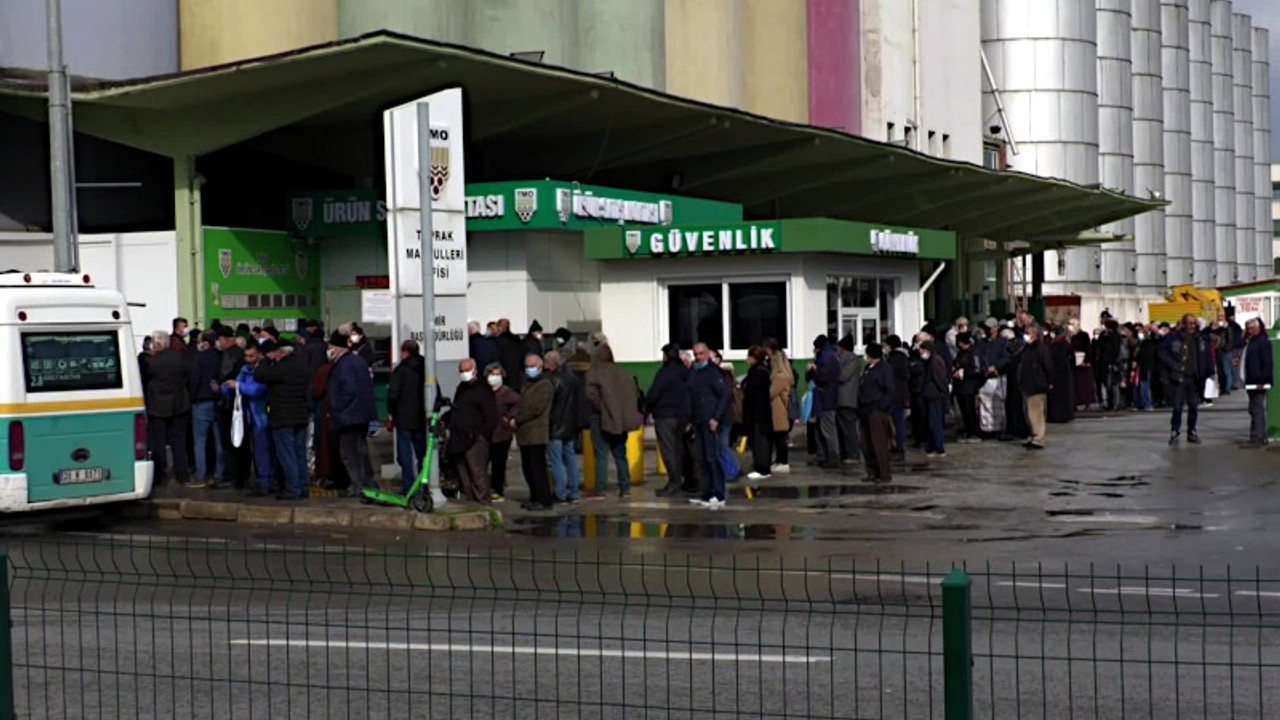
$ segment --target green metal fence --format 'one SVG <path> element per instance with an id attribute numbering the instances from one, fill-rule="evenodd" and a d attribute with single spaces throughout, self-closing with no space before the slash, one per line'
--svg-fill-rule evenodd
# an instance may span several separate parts
<path id="1" fill-rule="evenodd" d="M 1280 717 L 1279 580 L 1166 570 L 1130 574 L 1093 568 L 895 566 L 838 559 L 783 560 L 747 555 L 716 556 L 601 554 L 585 550 L 393 550 L 320 544 L 59 536 L 9 541 L 12 672 L 3 672 L 6 646 L 0 642 L 1 717 L 33 718 L 869 718 L 1165 718 Z"/>

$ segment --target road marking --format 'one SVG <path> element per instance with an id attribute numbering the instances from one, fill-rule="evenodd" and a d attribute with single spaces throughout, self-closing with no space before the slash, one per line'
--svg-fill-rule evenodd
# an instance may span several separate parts
<path id="1" fill-rule="evenodd" d="M 764 567 L 712 567 L 669 564 L 639 565 L 633 563 L 619 565 L 620 568 L 665 573 L 680 571 L 708 573 L 729 573 L 754 572 L 758 569 L 771 575 L 821 577 L 843 580 L 868 580 L 894 582 L 909 584 L 940 584 L 944 576 L 904 575 L 888 573 L 862 573 L 830 572 L 814 570 L 785 570 L 777 571 Z"/>
<path id="2" fill-rule="evenodd" d="M 1049 588 L 1047 589 L 1064 589 L 1068 586 L 1064 583 L 1044 582 L 1020 581 L 1001 581 L 996 583 L 997 586 L 1010 587 Z"/>
<path id="3" fill-rule="evenodd" d="M 261 639 L 234 639 L 229 644 L 239 646 L 270 647 L 293 647 L 354 650 L 373 650 L 549 656 L 564 656 L 681 661 L 711 661 L 766 664 L 811 664 L 832 662 L 831 656 L 767 654 L 752 653 L 606 649 L 601 648 L 547 647 L 469 644 L 380 642 L 323 640 Z"/>
<path id="4" fill-rule="evenodd" d="M 1096 594 L 1121 595 L 1136 595 L 1184 598 L 1218 598 L 1219 594 L 1209 593 L 1199 593 L 1192 589 L 1182 588 L 1150 588 L 1139 586 L 1122 586 L 1118 588 L 1076 588 L 1077 592 Z"/>
<path id="5" fill-rule="evenodd" d="M 1238 596 L 1264 597 L 1267 598 L 1280 598 L 1280 592 L 1274 591 L 1263 591 L 1241 590 L 1233 593 Z"/>

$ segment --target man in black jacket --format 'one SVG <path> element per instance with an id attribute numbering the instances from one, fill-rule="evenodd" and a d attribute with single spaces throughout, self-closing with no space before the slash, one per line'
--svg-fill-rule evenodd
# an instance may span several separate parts
<path id="1" fill-rule="evenodd" d="M 417 342 L 413 340 L 405 340 L 400 347 L 400 361 L 393 372 L 388 384 L 387 411 L 394 427 L 396 458 L 401 471 L 403 492 L 407 494 L 416 479 L 425 455 L 427 424 L 425 405 L 425 362 Z"/>
<path id="2" fill-rule="evenodd" d="M 283 479 L 276 496 L 279 500 L 304 500 L 308 493 L 306 430 L 310 414 L 307 398 L 310 386 L 302 360 L 288 342 L 278 344 L 269 339 L 260 348 L 271 362 L 260 363 L 254 372 L 254 381 L 267 386 L 267 415 L 277 459 L 283 472 Z"/>
<path id="3" fill-rule="evenodd" d="M 719 429 L 725 420 L 731 400 L 732 392 L 724 372 L 710 363 L 710 349 L 703 343 L 696 343 L 693 348 L 695 364 L 687 382 L 690 404 L 691 422 L 697 434 L 703 485 L 701 497 L 690 502 L 712 509 L 719 509 L 725 507 L 725 475 L 719 458 L 722 445 L 719 439 Z"/>
<path id="4" fill-rule="evenodd" d="M 684 430 L 689 425 L 690 411 L 688 385 L 689 372 L 680 357 L 680 347 L 674 343 L 670 343 L 662 348 L 663 362 L 655 376 L 646 396 L 645 406 L 653 418 L 659 451 L 668 475 L 668 483 L 656 493 L 661 496 L 669 496 L 679 493 L 683 484 L 684 450 Z"/>
<path id="5" fill-rule="evenodd" d="M 891 370 L 894 381 L 892 403 L 889 413 L 893 421 L 896 441 L 892 456 L 893 460 L 905 460 L 906 428 L 906 410 L 909 405 L 910 357 L 899 336 L 890 334 L 886 339 L 888 353 L 884 360 Z"/>
<path id="6" fill-rule="evenodd" d="M 1274 378 L 1274 360 L 1271 342 L 1264 331 L 1261 319 L 1253 318 L 1246 323 L 1246 336 L 1244 356 L 1242 366 L 1244 386 L 1249 398 L 1248 408 L 1251 419 L 1250 439 L 1247 447 L 1256 448 L 1266 447 L 1267 439 L 1267 395 L 1272 386 Z"/>
<path id="7" fill-rule="evenodd" d="M 503 367 L 505 378 L 504 382 L 513 389 L 519 390 L 524 384 L 524 359 L 525 355 L 522 341 L 510 331 L 510 321 L 503 317 L 497 324 L 498 334 L 494 341 L 497 349 L 498 361 Z"/>
<path id="8" fill-rule="evenodd" d="M 1045 445 L 1045 436 L 1047 405 L 1047 398 L 1052 386 L 1052 362 L 1047 347 L 1041 340 L 1041 330 L 1036 324 L 1030 324 L 1025 329 L 1025 347 L 1021 354 L 1018 370 L 1018 381 L 1024 401 L 1025 411 L 1030 430 L 1030 438 L 1024 446 L 1029 450 L 1043 450 Z"/>
<path id="9" fill-rule="evenodd" d="M 243 485 L 240 475 L 241 470 L 247 476 L 252 464 L 251 450 L 248 442 L 244 442 L 241 447 L 234 447 L 231 436 L 231 427 L 233 411 L 233 401 L 223 393 L 218 400 L 218 430 L 223 450 L 223 472 L 216 487 L 239 486 Z M 237 379 L 243 363 L 244 351 L 237 343 L 233 329 L 227 325 L 221 325 L 217 332 L 217 347 L 220 352 L 220 359 L 216 380 L 220 387 L 228 381 Z"/>
<path id="10" fill-rule="evenodd" d="M 489 443 L 499 420 L 495 393 L 487 385 L 480 383 L 474 360 L 464 359 L 458 364 L 461 380 L 457 388 L 448 421 L 449 433 L 446 449 L 457 467 L 462 494 L 483 505 L 491 504 L 490 480 L 487 466 L 489 457 Z"/>
<path id="11" fill-rule="evenodd" d="M 583 431 L 589 425 L 584 382 L 563 362 L 561 354 L 557 351 L 550 351 L 544 358 L 544 371 L 552 383 L 554 391 L 550 418 L 548 455 L 553 485 L 553 503 L 576 503 L 580 499 L 581 475 L 575 444 Z"/>
<path id="12" fill-rule="evenodd" d="M 210 479 L 208 463 L 208 450 L 211 437 L 214 451 L 214 471 L 212 479 L 216 485 L 220 485 L 225 471 L 222 437 L 217 425 L 219 393 L 219 370 L 221 362 L 221 353 L 216 346 L 217 334 L 212 330 L 203 332 L 201 339 L 206 348 L 196 353 L 188 378 L 188 392 L 191 398 L 194 442 L 195 482 L 202 483 Z"/>
<path id="13" fill-rule="evenodd" d="M 152 334 L 151 354 L 147 363 L 147 381 L 144 392 L 150 450 L 154 464 L 155 486 L 163 486 L 167 480 L 167 463 L 166 446 L 172 447 L 174 465 L 173 470 L 179 483 L 185 485 L 189 477 L 187 450 L 187 436 L 189 428 L 191 403 L 188 388 L 188 359 L 185 350 L 171 349 L 168 332 L 158 331 Z"/>
<path id="14" fill-rule="evenodd" d="M 892 478 L 890 447 L 893 429 L 890 413 L 893 406 L 903 406 L 894 399 L 898 397 L 892 368 L 884 359 L 884 348 L 877 344 L 866 346 L 867 365 L 859 380 L 858 412 L 868 481 L 877 482 L 891 482 Z"/>

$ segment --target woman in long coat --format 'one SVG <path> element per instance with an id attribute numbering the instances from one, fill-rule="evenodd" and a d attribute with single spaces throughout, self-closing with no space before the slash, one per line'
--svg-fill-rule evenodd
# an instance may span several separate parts
<path id="1" fill-rule="evenodd" d="M 1094 372 L 1092 366 L 1092 344 L 1089 334 L 1080 329 L 1079 320 L 1072 320 L 1068 322 L 1073 362 L 1074 402 L 1076 408 L 1089 407 L 1097 402 Z"/>
<path id="2" fill-rule="evenodd" d="M 774 459 L 773 471 L 785 473 L 790 471 L 788 453 L 790 432 L 792 427 L 791 400 L 795 385 L 794 371 L 790 361 L 782 349 L 767 344 L 766 349 L 769 355 L 770 387 L 770 405 L 772 424 L 774 435 L 772 444 Z"/>
<path id="3" fill-rule="evenodd" d="M 1069 332 L 1065 331 L 1059 333 L 1050 347 L 1052 378 L 1053 383 L 1048 400 L 1047 421 L 1053 423 L 1067 423 L 1073 421 L 1075 409 L 1074 356 Z"/>

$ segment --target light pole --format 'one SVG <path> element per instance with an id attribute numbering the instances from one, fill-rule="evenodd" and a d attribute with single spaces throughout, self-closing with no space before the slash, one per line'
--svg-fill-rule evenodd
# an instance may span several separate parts
<path id="1" fill-rule="evenodd" d="M 48 59 L 48 107 L 50 131 L 51 212 L 54 252 L 54 269 L 58 272 L 75 272 L 78 268 L 78 252 L 75 235 L 76 219 L 73 191 L 70 113 L 70 94 L 62 47 L 60 0 L 46 0 Z"/>

